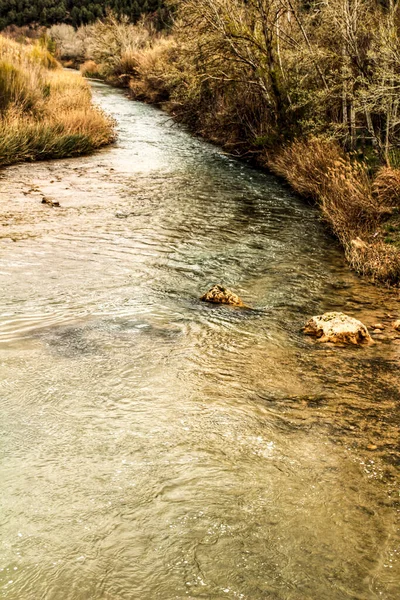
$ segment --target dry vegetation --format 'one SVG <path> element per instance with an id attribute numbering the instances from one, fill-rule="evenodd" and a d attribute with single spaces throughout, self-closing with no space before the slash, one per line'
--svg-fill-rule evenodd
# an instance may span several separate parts
<path id="1" fill-rule="evenodd" d="M 315 139 L 293 142 L 268 158 L 268 166 L 277 174 L 286 179 L 295 191 L 315 201 L 320 207 L 324 217 L 345 248 L 346 255 L 353 268 L 379 282 L 395 285 L 400 282 L 400 249 L 395 240 L 387 240 L 387 227 L 397 222 L 397 216 L 400 212 L 400 171 L 387 167 L 380 168 L 374 178 L 368 171 L 366 165 L 355 160 L 345 154 L 337 143 Z"/>
<path id="2" fill-rule="evenodd" d="M 63 71 L 58 63 L 43 44 L 37 43 L 20 44 L 0 36 L 0 165 L 6 165 L 19 161 L 67 157 L 90 152 L 114 139 L 113 124 L 102 112 L 93 106 L 90 91 L 86 81 L 78 75 Z"/>
<path id="3" fill-rule="evenodd" d="M 378 281 L 398 285 L 400 281 L 400 150 L 400 0 L 337 0 L 327 3 L 304 3 L 298 0 L 194 0 L 175 0 L 175 24 L 168 34 L 157 33 L 145 21 L 135 25 L 111 16 L 76 33 L 77 45 L 83 38 L 85 59 L 95 61 L 99 74 L 112 83 L 129 88 L 133 97 L 159 104 L 197 133 L 223 145 L 236 155 L 253 159 L 286 179 L 296 191 L 312 199 L 320 206 L 325 219 L 343 244 L 348 258 L 354 268 Z M 92 63 L 83 67 L 88 74 L 95 68 Z M 69 43 L 58 40 L 60 51 Z"/>

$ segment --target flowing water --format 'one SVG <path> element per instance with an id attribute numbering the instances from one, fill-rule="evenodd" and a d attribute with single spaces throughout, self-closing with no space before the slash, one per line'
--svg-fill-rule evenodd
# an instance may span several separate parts
<path id="1" fill-rule="evenodd" d="M 191 136 L 157 109 L 127 100 L 123 93 L 95 83 L 95 98 L 118 121 L 119 143 L 91 157 L 10 167 L 1 173 L 0 292 L 1 489 L 0 596 L 8 600 L 173 600 L 182 598 L 268 600 L 396 600 L 400 599 L 398 456 L 400 336 L 376 335 L 376 345 L 366 348 L 331 348 L 304 337 L 300 328 L 310 315 L 338 309 L 372 324 L 400 317 L 399 297 L 360 280 L 348 270 L 339 248 L 323 227 L 317 213 L 274 179 L 226 156 L 221 150 Z M 253 308 L 246 310 L 203 304 L 197 298 L 216 282 L 232 287 Z M 60 209 L 40 204 L 43 195 L 60 201 Z"/>

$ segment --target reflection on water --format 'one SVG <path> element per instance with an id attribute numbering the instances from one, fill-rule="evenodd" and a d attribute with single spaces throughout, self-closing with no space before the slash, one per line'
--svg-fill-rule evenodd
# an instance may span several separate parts
<path id="1" fill-rule="evenodd" d="M 120 142 L 93 157 L 13 167 L 2 173 L 0 194 L 2 217 L 0 292 L 0 386 L 2 402 L 2 492 L 0 567 L 2 597 L 11 600 L 142 600 L 191 598 L 265 600 L 396 600 L 400 597 L 398 551 L 398 508 L 399 340 L 382 341 L 370 348 L 331 348 L 303 338 L 299 330 L 308 316 L 332 309 L 342 310 L 371 324 L 399 313 L 399 301 L 394 294 L 371 287 L 348 272 L 338 248 L 325 232 L 315 213 L 272 178 L 234 161 L 215 148 L 193 138 L 153 108 L 128 101 L 122 93 L 97 84 L 96 96 L 103 107 L 118 117 Z M 245 311 L 200 303 L 197 298 L 213 283 L 228 284 L 254 309 Z M 60 210 L 40 205 L 41 193 L 60 200 Z"/>

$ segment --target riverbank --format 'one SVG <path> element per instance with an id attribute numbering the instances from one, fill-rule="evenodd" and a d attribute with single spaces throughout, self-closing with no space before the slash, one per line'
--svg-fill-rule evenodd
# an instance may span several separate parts
<path id="1" fill-rule="evenodd" d="M 370 71 L 369 80 L 364 75 L 358 98 L 353 90 L 354 82 L 361 80 L 356 67 L 348 68 L 349 56 L 343 56 L 338 44 L 345 34 L 329 7 L 321 9 L 321 24 L 331 23 L 338 40 L 330 38 L 303 15 L 301 19 L 292 6 L 290 23 L 278 20 L 278 33 L 271 33 L 272 39 L 251 28 L 251 15 L 261 22 L 260 9 L 252 5 L 243 12 L 238 2 L 214 3 L 204 0 L 200 4 L 189 1 L 179 2 L 176 23 L 168 35 L 154 32 L 151 27 L 130 25 L 111 16 L 85 29 L 85 44 L 81 31 L 77 38 L 77 52 L 89 59 L 82 66 L 83 74 L 100 76 L 113 85 L 126 88 L 133 99 L 158 105 L 197 135 L 220 145 L 235 156 L 249 159 L 285 179 L 295 191 L 316 203 L 320 208 L 324 219 L 342 244 L 348 261 L 353 269 L 377 283 L 398 287 L 400 280 L 400 172 L 398 165 L 398 140 L 394 114 L 397 110 L 389 88 L 382 88 L 382 74 L 379 70 L 383 63 L 390 68 L 385 52 L 389 52 L 398 35 L 397 29 L 389 41 L 381 33 L 390 30 L 389 14 L 376 5 L 364 16 L 374 32 L 368 41 L 369 60 L 363 54 L 358 60 Z M 298 49 L 297 53 L 284 41 L 289 34 Z M 382 31 L 374 26 L 374 21 L 382 23 Z M 356 34 L 362 39 L 364 24 Z M 71 43 L 68 37 L 68 56 L 71 56 Z M 374 97 L 379 79 L 379 97 Z M 63 41 L 58 39 L 61 50 Z"/>
<path id="2" fill-rule="evenodd" d="M 215 125 L 213 107 L 202 106 L 199 113 L 186 112 L 184 107 L 161 88 L 156 77 L 156 90 L 150 72 L 121 79 L 123 86 L 128 88 L 132 99 L 159 105 L 177 121 L 186 124 L 193 133 L 221 146 L 234 156 L 247 160 L 279 176 L 297 193 L 318 206 L 324 220 L 343 246 L 346 258 L 352 269 L 376 283 L 396 287 L 400 285 L 400 170 L 382 166 L 371 171 L 368 164 L 354 155 L 348 154 L 334 141 L 318 137 L 300 138 L 288 143 L 283 138 L 268 148 L 257 147 L 248 139 L 233 139 L 228 127 L 219 129 Z M 121 81 L 112 77 L 107 79 L 111 84 L 121 86 Z"/>
<path id="3" fill-rule="evenodd" d="M 0 36 L 0 167 L 23 161 L 70 157 L 89 153 L 113 141 L 115 137 L 113 122 L 98 108 L 93 105 L 90 88 L 87 82 L 77 74 L 64 71 L 61 66 L 40 42 L 21 44 Z"/>

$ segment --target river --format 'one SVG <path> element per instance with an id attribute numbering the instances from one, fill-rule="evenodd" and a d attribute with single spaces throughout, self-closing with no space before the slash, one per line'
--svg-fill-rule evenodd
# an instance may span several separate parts
<path id="1" fill-rule="evenodd" d="M 316 212 L 273 178 L 227 156 L 220 149 L 190 135 L 156 108 L 128 100 L 121 92 L 96 82 L 95 100 L 118 121 L 119 142 L 91 157 L 13 166 L 0 172 L 0 263 L 1 521 L 0 560 L 1 597 L 7 600 L 175 600 L 179 599 L 308 600 L 396 600 L 400 597 L 398 427 L 400 420 L 400 340 L 376 336 L 376 345 L 365 348 L 325 346 L 303 336 L 300 328 L 311 315 L 337 309 L 361 319 L 368 325 L 400 316 L 399 296 L 375 287 L 350 272 L 335 241 L 330 237 Z M 252 310 L 203 304 L 197 298 L 215 283 L 225 284 L 240 295 Z M 40 203 L 44 195 L 60 202 L 58 209 Z"/>

